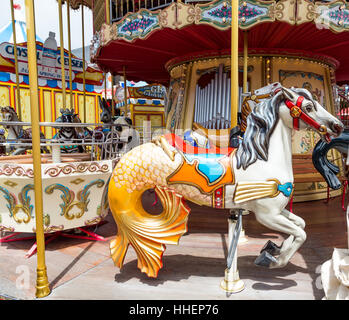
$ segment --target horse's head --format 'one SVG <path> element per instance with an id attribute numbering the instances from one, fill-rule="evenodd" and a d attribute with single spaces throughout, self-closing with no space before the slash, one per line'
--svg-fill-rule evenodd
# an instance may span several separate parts
<path id="1" fill-rule="evenodd" d="M 66 123 L 72 123 L 76 122 L 74 119 L 76 115 L 74 112 L 74 110 L 64 109 L 66 110 L 62 109 L 60 110 L 62 115 L 61 116 L 61 122 Z"/>
<path id="2" fill-rule="evenodd" d="M 116 123 L 115 129 L 118 133 L 120 138 L 120 143 L 118 143 L 118 149 L 122 151 L 129 150 L 135 146 L 139 145 L 139 135 L 137 131 L 132 128 L 132 123 L 133 125 L 131 118 L 122 116 L 119 116 L 114 122 L 115 125 Z"/>
<path id="3" fill-rule="evenodd" d="M 74 113 L 74 109 L 68 110 L 70 109 L 62 109 L 64 108 L 60 109 L 61 115 L 61 116 L 56 119 L 55 122 L 58 123 L 74 123 L 79 122 L 76 118 L 77 115 Z M 58 127 L 61 132 L 65 132 L 70 133 L 74 131 L 76 129 L 73 127 L 67 127 L 53 126 L 53 127 L 58 129 Z"/>
<path id="4" fill-rule="evenodd" d="M 315 100 L 313 98 L 310 92 L 305 89 L 295 88 L 289 89 L 282 87 L 281 90 L 284 100 L 280 107 L 279 111 L 280 117 L 288 127 L 298 130 L 310 128 L 316 131 L 328 142 L 330 141 L 330 135 L 335 136 L 340 135 L 344 127 L 340 121 L 332 115 Z"/>
<path id="5" fill-rule="evenodd" d="M 282 87 L 280 83 L 279 82 L 275 82 L 273 83 L 258 89 L 254 91 L 254 95 L 256 96 L 260 96 L 264 95 L 268 96 L 272 96 L 274 95 L 281 90 Z"/>
<path id="6" fill-rule="evenodd" d="M 2 120 L 6 122 L 15 121 L 19 121 L 19 119 L 15 110 L 10 106 L 5 106 L 7 107 L 2 107 L 0 111 L 1 111 Z M 6 129 L 8 129 L 12 126 L 8 125 L 4 125 L 5 130 Z"/>

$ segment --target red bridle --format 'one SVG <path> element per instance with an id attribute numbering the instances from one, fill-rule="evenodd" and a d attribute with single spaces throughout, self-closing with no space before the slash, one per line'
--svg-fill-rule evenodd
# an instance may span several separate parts
<path id="1" fill-rule="evenodd" d="M 330 140 L 330 136 L 327 132 L 327 128 L 323 125 L 321 125 L 302 111 L 302 104 L 304 100 L 304 96 L 299 96 L 297 100 L 296 105 L 291 101 L 287 99 L 285 101 L 286 106 L 290 109 L 290 114 L 293 119 L 293 127 L 295 130 L 299 130 L 299 123 L 300 119 L 313 128 L 318 131 L 321 135 L 325 135 L 326 140 Z"/>

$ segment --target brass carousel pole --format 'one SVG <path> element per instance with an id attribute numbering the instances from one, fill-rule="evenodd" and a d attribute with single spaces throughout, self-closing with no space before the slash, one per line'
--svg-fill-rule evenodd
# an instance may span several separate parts
<path id="1" fill-rule="evenodd" d="M 66 108 L 66 88 L 65 69 L 65 65 L 64 46 L 63 27 L 62 10 L 62 0 L 58 0 L 59 14 L 59 19 L 60 39 L 60 52 L 61 64 L 62 84 L 62 105 L 65 110 Z"/>
<path id="2" fill-rule="evenodd" d="M 111 0 L 105 0 L 106 16 L 106 23 L 109 24 L 110 24 L 110 6 L 109 1 Z"/>
<path id="3" fill-rule="evenodd" d="M 112 74 L 111 79 L 111 89 L 112 101 L 111 105 L 112 109 L 112 119 L 114 119 L 115 113 L 115 103 L 114 98 L 115 100 L 114 90 L 114 86 L 115 78 Z"/>
<path id="4" fill-rule="evenodd" d="M 126 68 L 124 65 L 123 70 L 124 86 L 124 93 L 125 109 L 125 116 L 127 116 L 127 85 L 126 72 Z"/>
<path id="5" fill-rule="evenodd" d="M 68 42 L 69 60 L 69 80 L 70 98 L 70 107 L 72 110 L 73 106 L 73 97 L 72 78 L 72 65 L 71 46 L 71 33 L 70 14 L 70 0 L 67 0 L 67 16 L 68 34 Z"/>
<path id="6" fill-rule="evenodd" d="M 30 102 L 32 131 L 32 142 L 34 177 L 35 207 L 36 232 L 37 252 L 37 271 L 36 294 L 36 298 L 41 298 L 50 294 L 50 291 L 45 261 L 45 243 L 43 217 L 42 183 L 41 170 L 41 158 L 40 137 L 39 114 L 38 74 L 37 69 L 37 56 L 35 30 L 34 0 L 25 0 L 25 4 L 27 28 L 27 39 L 28 61 L 29 74 L 30 92 Z"/>
<path id="7" fill-rule="evenodd" d="M 246 93 L 248 90 L 248 31 L 244 31 L 244 47 L 243 66 L 243 93 Z"/>
<path id="8" fill-rule="evenodd" d="M 237 246 L 240 235 L 242 223 L 242 210 L 230 210 L 230 216 L 228 219 L 228 242 L 229 248 L 227 258 L 227 267 L 225 270 L 225 276 L 221 283 L 221 288 L 228 293 L 236 293 L 242 291 L 245 287 L 244 282 L 240 280 L 237 265 Z M 237 118 L 239 98 L 238 55 L 238 39 L 239 31 L 238 20 L 239 0 L 231 0 L 231 15 L 232 19 L 231 24 L 231 128 L 234 128 L 237 124 Z"/>
<path id="9" fill-rule="evenodd" d="M 82 35 L 82 43 L 83 53 L 82 51 L 83 59 L 83 101 L 84 119 L 85 124 L 86 122 L 87 117 L 86 112 L 86 83 L 85 64 L 85 45 L 84 26 L 84 7 L 82 3 L 81 5 L 81 9 Z"/>
<path id="10" fill-rule="evenodd" d="M 232 19 L 231 24 L 231 128 L 234 128 L 237 124 L 238 105 L 239 99 L 239 72 L 238 67 L 239 69 L 238 62 L 238 37 L 239 33 L 238 22 L 238 16 L 239 0 L 231 0 L 232 13 L 231 14 Z"/>
<path id="11" fill-rule="evenodd" d="M 15 19 L 14 13 L 13 0 L 10 0 L 11 11 L 12 23 L 13 34 L 14 50 L 15 62 L 16 82 L 16 86 L 17 106 L 17 111 L 19 118 L 19 120 L 21 120 L 22 114 L 21 110 L 20 91 L 19 80 L 18 65 L 17 46 L 16 36 Z"/>

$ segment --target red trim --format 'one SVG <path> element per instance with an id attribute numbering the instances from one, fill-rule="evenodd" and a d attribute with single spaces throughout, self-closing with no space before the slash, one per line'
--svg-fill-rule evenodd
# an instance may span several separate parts
<path id="1" fill-rule="evenodd" d="M 217 208 L 223 208 L 223 204 L 224 196 L 223 198 L 224 192 L 223 187 L 221 187 L 215 190 L 214 199 L 214 207 Z"/>
<path id="2" fill-rule="evenodd" d="M 299 96 L 297 100 L 296 105 L 293 104 L 293 102 L 287 99 L 285 101 L 286 106 L 290 109 L 290 115 L 292 116 L 293 120 L 293 127 L 295 130 L 299 130 L 299 121 L 300 119 L 313 128 L 318 131 L 321 131 L 322 126 L 317 122 L 302 111 L 301 107 L 304 100 L 304 96 Z M 325 135 L 327 141 L 331 140 L 329 135 L 327 132 Z"/>

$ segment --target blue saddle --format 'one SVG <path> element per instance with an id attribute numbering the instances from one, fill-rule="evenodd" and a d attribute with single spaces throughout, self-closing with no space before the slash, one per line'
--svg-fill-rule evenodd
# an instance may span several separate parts
<path id="1" fill-rule="evenodd" d="M 223 158 L 227 155 L 217 154 L 183 154 L 187 162 L 192 163 L 196 160 L 198 161 L 197 170 L 207 178 L 210 184 L 214 183 L 222 177 L 225 173 L 225 169 L 223 165 L 218 161 Z"/>

